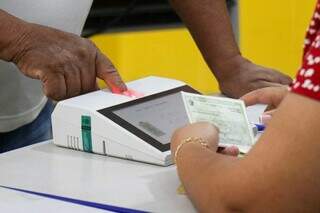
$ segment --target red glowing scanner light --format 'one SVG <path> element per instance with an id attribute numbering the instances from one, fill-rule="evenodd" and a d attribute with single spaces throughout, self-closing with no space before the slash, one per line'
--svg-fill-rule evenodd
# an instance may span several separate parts
<path id="1" fill-rule="evenodd" d="M 145 96 L 143 93 L 130 89 L 127 90 L 121 93 L 123 95 L 124 95 L 128 97 L 135 98 L 140 98 Z"/>

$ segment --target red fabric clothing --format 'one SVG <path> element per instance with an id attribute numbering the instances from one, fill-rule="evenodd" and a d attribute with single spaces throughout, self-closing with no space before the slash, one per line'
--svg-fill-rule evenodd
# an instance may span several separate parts
<path id="1" fill-rule="evenodd" d="M 290 88 L 292 92 L 300 94 L 316 99 L 320 101 L 320 0 L 318 0 L 315 11 L 313 16 L 306 36 L 304 50 L 303 60 L 302 65 L 297 74 Z"/>

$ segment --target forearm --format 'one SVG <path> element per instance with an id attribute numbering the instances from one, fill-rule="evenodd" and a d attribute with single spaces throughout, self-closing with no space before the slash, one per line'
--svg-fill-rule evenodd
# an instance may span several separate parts
<path id="1" fill-rule="evenodd" d="M 0 9 L 0 59 L 2 60 L 9 61 L 13 61 L 18 49 L 21 49 L 21 46 L 26 35 L 28 31 L 28 24 L 25 22 L 15 17 Z"/>
<path id="2" fill-rule="evenodd" d="M 195 143 L 185 144 L 179 153 L 176 161 L 179 176 L 190 198 L 200 212 L 211 212 L 209 211 L 224 212 L 227 210 L 228 206 L 227 200 L 222 199 L 225 190 L 224 185 L 225 186 L 226 171 L 234 167 L 235 163 L 238 162 L 238 158 L 218 154 Z M 214 191 L 209 190 L 213 185 Z"/>
<path id="3" fill-rule="evenodd" d="M 229 71 L 233 70 L 225 68 L 231 59 L 237 61 L 240 56 L 240 52 L 233 35 L 232 28 L 226 5 L 226 0 L 169 0 L 190 31 L 210 68 L 214 71 L 215 76 L 219 79 L 224 77 L 224 75 L 230 75 L 225 70 Z"/>
<path id="4" fill-rule="evenodd" d="M 180 151 L 177 165 L 179 174 L 189 196 L 201 212 L 217 210 L 218 212 L 229 210 L 260 212 L 267 209 L 271 212 L 320 211 L 320 206 L 317 198 L 320 196 L 320 168 L 319 164 L 320 140 L 319 128 L 320 124 L 318 117 L 320 113 L 320 103 L 310 99 L 296 95 L 289 94 L 285 99 L 274 116 L 266 131 L 248 155 L 240 160 L 232 160 L 228 157 L 209 152 L 202 148 L 186 146 Z"/>

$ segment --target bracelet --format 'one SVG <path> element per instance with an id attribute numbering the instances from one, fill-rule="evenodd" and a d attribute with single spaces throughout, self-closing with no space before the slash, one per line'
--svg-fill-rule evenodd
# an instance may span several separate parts
<path id="1" fill-rule="evenodd" d="M 196 137 L 189 137 L 185 139 L 181 141 L 181 142 L 178 146 L 175 152 L 174 156 L 174 160 L 175 164 L 177 161 L 177 157 L 180 151 L 183 146 L 189 143 L 198 143 L 202 146 L 206 148 L 208 148 L 209 147 L 207 142 L 204 139 Z"/>

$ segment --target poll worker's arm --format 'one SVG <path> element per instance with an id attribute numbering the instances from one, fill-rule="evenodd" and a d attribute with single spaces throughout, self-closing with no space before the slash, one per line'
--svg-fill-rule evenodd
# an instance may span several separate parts
<path id="1" fill-rule="evenodd" d="M 283 100 L 265 132 L 247 156 L 239 159 L 216 153 L 217 148 L 218 134 L 217 130 L 209 124 L 194 124 L 176 131 L 172 139 L 172 153 L 176 152 L 177 146 L 187 137 L 200 137 L 209 142 L 209 149 L 196 142 L 183 144 L 176 157 L 176 162 L 179 175 L 188 195 L 200 212 L 229 212 L 233 211 L 270 212 L 316 212 L 320 211 L 319 199 L 320 195 L 320 135 L 319 128 L 320 102 L 290 92 Z"/>
<path id="2" fill-rule="evenodd" d="M 282 84 L 288 84 L 292 81 L 289 77 L 274 70 L 256 65 L 252 63 L 248 60 L 241 56 L 241 54 L 234 38 L 225 0 L 169 0 L 190 31 L 207 63 L 219 82 L 220 88 L 223 93 L 229 96 L 237 98 L 255 89 Z"/>
<path id="3" fill-rule="evenodd" d="M 100 52 L 97 48 L 91 41 L 70 33 L 63 32 L 55 29 L 35 24 L 29 23 L 15 17 L 0 9 L 0 59 L 15 63 L 22 72 L 28 77 L 41 80 L 43 84 L 43 89 L 45 94 L 52 99 L 59 100 L 74 96 L 97 89 L 96 81 L 96 77 L 103 79 L 113 92 L 120 92 L 126 89 L 126 87 L 114 66 L 108 58 Z"/>

